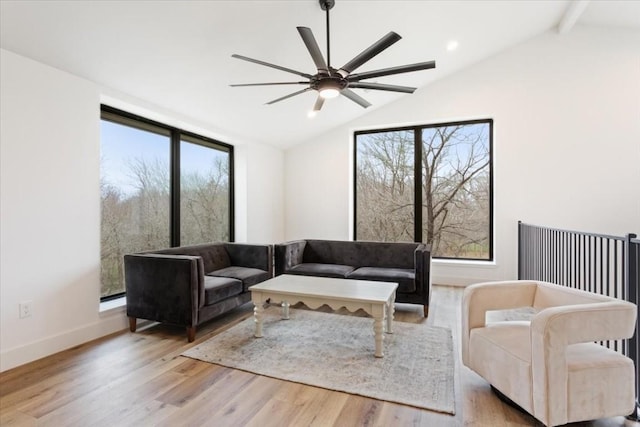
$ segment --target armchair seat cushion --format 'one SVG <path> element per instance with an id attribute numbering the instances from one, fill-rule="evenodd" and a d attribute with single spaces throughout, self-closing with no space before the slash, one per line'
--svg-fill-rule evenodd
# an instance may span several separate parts
<path id="1" fill-rule="evenodd" d="M 317 263 L 304 263 L 293 266 L 289 271 L 288 269 L 287 274 L 311 275 L 323 277 L 344 278 L 355 269 L 354 267 L 346 265 Z"/>
<path id="2" fill-rule="evenodd" d="M 618 408 L 620 413 L 625 412 L 624 403 L 635 393 L 634 370 L 634 365 L 632 360 L 612 350 L 595 343 L 581 343 L 568 346 L 566 355 L 568 376 L 568 388 L 575 391 L 569 394 L 567 403 L 569 419 L 580 419 L 585 411 L 592 412 L 591 418 L 600 418 L 610 415 L 606 412 L 610 408 Z"/>
<path id="3" fill-rule="evenodd" d="M 606 367 L 618 366 L 624 368 L 629 366 L 633 366 L 633 361 L 629 358 L 601 345 L 594 343 L 581 343 L 568 346 L 566 356 L 569 375 L 574 371 L 589 369 L 597 370 Z"/>
<path id="4" fill-rule="evenodd" d="M 398 283 L 397 291 L 403 293 L 416 292 L 415 281 L 415 271 L 412 269 L 392 268 L 370 267 L 361 267 L 347 274 L 345 278 L 364 280 L 390 282 L 394 282 Z"/>
<path id="5" fill-rule="evenodd" d="M 213 271 L 206 274 L 208 276 L 233 278 L 243 282 L 243 290 L 246 291 L 251 286 L 266 280 L 270 277 L 269 272 L 255 268 L 236 266 L 232 266 Z"/>
<path id="6" fill-rule="evenodd" d="M 493 386 L 527 411 L 532 411 L 532 398 L 530 388 L 522 385 L 531 383 L 531 347 L 529 322 L 521 321 L 501 322 L 489 324 L 485 327 L 472 329 L 469 340 L 469 346 L 474 350 L 469 354 L 470 360 L 469 365 L 484 378 L 491 378 Z"/>
<path id="7" fill-rule="evenodd" d="M 210 305 L 226 299 L 232 296 L 237 295 L 243 292 L 243 282 L 237 279 L 225 277 L 204 276 L 204 305 Z"/>

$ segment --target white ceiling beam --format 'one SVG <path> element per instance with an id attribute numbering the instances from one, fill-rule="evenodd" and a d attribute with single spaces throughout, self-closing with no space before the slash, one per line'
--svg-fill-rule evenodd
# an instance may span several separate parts
<path id="1" fill-rule="evenodd" d="M 557 28 L 558 33 L 565 34 L 569 32 L 574 26 L 587 7 L 591 0 L 571 0 L 571 1 L 560 21 Z"/>

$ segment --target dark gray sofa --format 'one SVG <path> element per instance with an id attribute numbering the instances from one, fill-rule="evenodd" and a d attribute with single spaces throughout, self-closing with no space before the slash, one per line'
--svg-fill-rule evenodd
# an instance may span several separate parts
<path id="1" fill-rule="evenodd" d="M 430 277 L 431 255 L 430 246 L 420 243 L 402 243 L 354 241 L 310 240 L 298 240 L 274 245 L 275 275 L 286 274 L 307 275 L 376 281 L 397 282 L 396 302 L 420 304 L 424 306 L 424 316 L 428 317 L 428 308 L 431 288 Z"/>
<path id="2" fill-rule="evenodd" d="M 194 340 L 197 326 L 250 300 L 249 287 L 272 277 L 272 246 L 234 243 L 211 243 L 205 244 L 172 248 L 124 255 L 124 259 L 127 308 L 131 331 L 135 332 L 138 318 L 173 324 L 186 327 L 189 343 Z"/>

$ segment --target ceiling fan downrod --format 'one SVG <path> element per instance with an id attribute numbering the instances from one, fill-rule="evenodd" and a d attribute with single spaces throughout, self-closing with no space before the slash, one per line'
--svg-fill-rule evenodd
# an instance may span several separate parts
<path id="1" fill-rule="evenodd" d="M 320 5 L 321 9 L 326 11 L 326 25 L 327 33 L 326 31 L 327 43 L 327 65 L 330 70 L 330 16 L 329 18 L 330 13 L 330 9 L 335 6 L 335 0 L 319 0 Z"/>

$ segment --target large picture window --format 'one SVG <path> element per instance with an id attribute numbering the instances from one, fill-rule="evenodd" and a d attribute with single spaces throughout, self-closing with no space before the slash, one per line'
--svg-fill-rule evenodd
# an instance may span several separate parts
<path id="1" fill-rule="evenodd" d="M 470 121 L 360 132 L 355 132 L 355 239 L 397 242 L 424 242 L 431 245 L 433 256 L 439 258 L 493 260 L 492 217 L 492 144 L 493 120 L 487 119 Z"/>
<path id="2" fill-rule="evenodd" d="M 101 201 L 101 301 L 124 295 L 123 255 L 127 253 L 198 243 L 233 240 L 233 150 L 231 146 L 123 112 L 103 105 L 101 115 L 101 140 L 100 179 Z"/>

